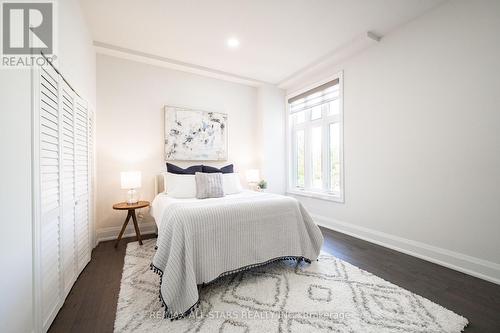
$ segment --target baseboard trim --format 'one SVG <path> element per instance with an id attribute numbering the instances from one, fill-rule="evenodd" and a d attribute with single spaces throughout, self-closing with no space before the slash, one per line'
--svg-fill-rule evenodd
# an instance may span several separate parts
<path id="1" fill-rule="evenodd" d="M 312 217 L 317 224 L 328 229 L 330 229 L 382 246 L 440 265 L 496 284 L 500 284 L 500 264 L 467 255 L 431 245 L 397 236 L 364 227 L 353 225 L 353 224 L 313 214 Z"/>
<path id="2" fill-rule="evenodd" d="M 113 240 L 117 238 L 121 229 L 121 226 L 115 226 L 111 227 L 107 227 L 101 228 L 96 229 L 96 243 L 104 241 Z M 148 223 L 139 223 L 139 227 L 141 235 L 153 234 L 157 232 L 156 224 L 153 221 Z M 135 236 L 135 231 L 133 227 L 133 224 L 129 224 L 125 230 L 123 237 L 128 237 Z"/>

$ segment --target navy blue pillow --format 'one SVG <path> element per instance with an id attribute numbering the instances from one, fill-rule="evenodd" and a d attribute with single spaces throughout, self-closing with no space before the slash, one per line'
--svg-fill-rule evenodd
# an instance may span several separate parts
<path id="1" fill-rule="evenodd" d="M 214 167 L 203 165 L 202 168 L 203 171 L 201 172 L 208 173 L 221 173 L 225 174 L 228 173 L 232 173 L 234 172 L 234 168 L 233 164 L 230 164 L 219 169 Z"/>
<path id="2" fill-rule="evenodd" d="M 202 172 L 202 165 L 197 165 L 191 166 L 185 169 L 179 167 L 175 165 L 170 163 L 166 163 L 167 168 L 167 172 L 175 174 L 189 174 L 193 175 L 197 172 Z"/>

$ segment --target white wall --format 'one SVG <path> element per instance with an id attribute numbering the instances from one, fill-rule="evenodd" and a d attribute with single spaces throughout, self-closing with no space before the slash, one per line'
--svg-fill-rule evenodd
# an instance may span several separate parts
<path id="1" fill-rule="evenodd" d="M 286 189 L 285 156 L 285 151 L 283 148 L 285 145 L 285 114 L 283 111 L 285 108 L 285 91 L 270 85 L 262 85 L 257 90 L 258 134 L 259 150 L 258 148 L 261 177 L 267 181 L 268 185 L 268 192 L 283 194 Z"/>
<path id="2" fill-rule="evenodd" d="M 0 69 L 0 142 L 2 161 L 0 167 L 1 181 L 0 202 L 2 214 L 2 232 L 5 236 L 0 244 L 0 267 L 2 267 L 0 277 L 0 332 L 34 332 L 33 305 L 32 228 L 31 147 L 31 75 L 29 69 Z M 77 0 L 58 1 L 57 19 L 60 28 L 56 37 L 59 41 L 58 66 L 73 86 L 81 91 L 95 106 L 95 60 L 92 43 Z"/>
<path id="3" fill-rule="evenodd" d="M 320 223 L 455 267 L 500 283 L 500 172 L 500 96 L 499 92 L 500 82 L 500 1 L 451 1 L 389 35 L 375 46 L 339 65 L 321 69 L 296 86 L 288 88 L 288 93 L 344 69 L 345 159 L 345 204 L 305 198 L 300 199 Z"/>
<path id="4" fill-rule="evenodd" d="M 65 78 L 79 94 L 83 98 L 88 101 L 91 107 L 95 110 L 96 102 L 96 55 L 94 50 L 92 37 L 88 28 L 78 0 L 60 0 L 57 2 L 58 18 L 58 59 L 56 65 Z"/>
<path id="5" fill-rule="evenodd" d="M 154 176 L 165 170 L 164 153 L 164 105 L 177 105 L 228 113 L 228 161 L 213 165 L 235 164 L 235 168 L 244 176 L 246 169 L 258 167 L 257 138 L 256 88 L 164 68 L 99 54 L 97 58 L 97 100 L 99 112 L 97 123 L 97 238 L 107 237 L 115 238 L 125 217 L 122 213 L 112 210 L 112 204 L 126 200 L 126 191 L 120 189 L 120 171 L 137 170 L 142 171 L 142 187 L 139 191 L 141 199 L 150 200 L 154 199 Z M 140 226 L 143 230 L 152 226 L 154 222 L 145 209 L 145 217 Z M 195 163 L 173 163 L 184 166 Z"/>
<path id="6" fill-rule="evenodd" d="M 2 160 L 0 168 L 1 181 L 0 202 L 2 214 L 1 228 L 4 236 L 0 246 L 0 265 L 1 269 L 0 284 L 0 332 L 30 332 L 33 326 L 32 287 L 32 265 L 31 182 L 31 117 L 30 70 L 0 69 L 0 143 Z"/>

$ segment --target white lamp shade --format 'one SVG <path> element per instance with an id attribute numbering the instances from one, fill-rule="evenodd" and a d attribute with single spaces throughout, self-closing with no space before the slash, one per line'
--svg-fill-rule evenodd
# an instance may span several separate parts
<path id="1" fill-rule="evenodd" d="M 127 172 L 121 172 L 121 188 L 124 189 L 131 189 L 140 188 L 141 186 L 141 172 L 139 171 L 129 171 Z"/>
<path id="2" fill-rule="evenodd" d="M 249 183 L 256 183 L 260 181 L 259 169 L 250 169 L 246 171 L 246 178 Z"/>

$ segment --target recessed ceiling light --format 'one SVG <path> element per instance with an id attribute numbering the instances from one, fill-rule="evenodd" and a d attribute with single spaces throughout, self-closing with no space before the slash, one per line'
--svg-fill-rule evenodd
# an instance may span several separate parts
<path id="1" fill-rule="evenodd" d="M 236 38 L 232 37 L 227 40 L 227 45 L 229 48 L 233 48 L 233 49 L 238 47 L 240 44 L 239 40 Z"/>

